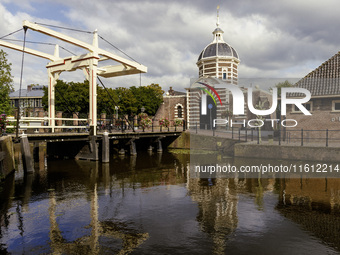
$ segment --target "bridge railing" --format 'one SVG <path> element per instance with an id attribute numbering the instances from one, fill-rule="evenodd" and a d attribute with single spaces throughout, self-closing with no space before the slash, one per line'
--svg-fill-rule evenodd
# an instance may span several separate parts
<path id="1" fill-rule="evenodd" d="M 19 121 L 19 130 L 23 131 L 27 130 L 32 129 L 36 132 L 71 132 L 75 130 L 78 132 L 89 132 L 88 119 L 64 118 L 33 117 L 21 117 Z M 186 131 L 186 123 L 184 119 L 180 125 L 174 120 L 169 120 L 169 124 L 166 126 L 160 124 L 161 120 L 157 119 L 152 119 L 150 126 L 142 126 L 139 120 L 132 120 L 128 123 L 125 119 L 120 119 L 113 121 L 109 119 L 100 119 L 97 124 L 97 131 L 122 132 L 171 132 Z M 7 125 L 7 129 L 17 129 L 16 121 L 18 120 L 13 117 L 8 117 L 9 125 Z"/>
<path id="2" fill-rule="evenodd" d="M 36 129 L 36 130 L 43 129 L 51 129 L 53 133 L 54 131 L 55 133 L 55 129 L 63 129 L 61 130 L 70 129 L 83 129 L 85 130 L 89 127 L 85 125 L 78 125 L 79 122 L 87 123 L 88 119 L 84 119 L 64 118 L 59 118 L 37 117 L 21 117 L 19 121 L 19 130 Z M 7 129 L 16 129 L 17 127 L 17 119 L 13 117 L 7 117 L 7 120 L 12 124 L 8 125 L 7 124 Z M 60 123 L 55 124 L 56 121 L 60 121 Z M 73 125 L 69 124 L 72 123 L 77 123 Z M 52 122 L 52 125 L 48 124 Z"/>
<path id="3" fill-rule="evenodd" d="M 113 122 L 108 119 L 103 121 L 105 123 L 99 123 L 98 126 L 98 131 L 120 132 L 171 132 L 176 131 L 174 132 L 185 131 L 186 129 L 186 123 L 184 119 L 180 125 L 179 123 L 174 120 L 169 120 L 169 124 L 167 126 L 163 125 L 160 124 L 160 120 L 158 119 L 152 119 L 152 122 L 147 126 L 143 126 L 140 121 L 141 120 L 137 119 L 130 120 L 129 124 L 126 120 L 123 120 L 120 119 Z"/>

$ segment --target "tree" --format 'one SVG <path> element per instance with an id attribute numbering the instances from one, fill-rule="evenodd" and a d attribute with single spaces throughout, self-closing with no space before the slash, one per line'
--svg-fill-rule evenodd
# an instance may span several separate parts
<path id="1" fill-rule="evenodd" d="M 279 99 L 281 96 L 281 88 L 286 87 L 293 87 L 294 85 L 287 80 L 284 80 L 286 81 L 276 84 L 275 86 L 277 89 L 277 95 Z M 281 106 L 279 103 L 278 106 L 276 110 L 276 116 L 279 120 L 281 117 Z"/>
<path id="2" fill-rule="evenodd" d="M 105 89 L 100 86 L 98 86 L 97 89 L 97 95 L 98 93 L 97 102 L 97 109 L 98 113 L 106 113 L 112 116 L 115 112 L 115 107 L 118 101 L 118 99 L 117 94 L 115 90 L 111 88 L 107 88 Z"/>
<path id="3" fill-rule="evenodd" d="M 105 89 L 100 86 L 97 86 L 97 110 L 98 114 L 105 112 L 108 114 L 114 114 L 115 106 L 119 106 L 119 115 L 127 115 L 132 116 L 137 115 L 143 106 L 145 108 L 145 112 L 150 115 L 154 115 L 159 107 L 163 100 L 163 94 L 164 92 L 158 84 L 152 84 L 150 85 L 137 87 L 133 86 L 129 88 L 119 87 L 115 89 L 109 88 Z M 60 111 L 72 113 L 73 112 L 78 112 L 82 115 L 89 113 L 89 83 L 86 79 L 84 82 L 77 83 L 71 82 L 68 83 L 58 79 L 55 89 L 55 107 L 56 111 Z M 48 90 L 45 86 L 44 90 L 43 103 L 45 110 L 47 110 L 48 102 Z"/>
<path id="4" fill-rule="evenodd" d="M 7 58 L 7 53 L 6 53 L 2 50 L 0 50 L 0 99 L 1 97 L 0 104 L 0 113 L 6 112 L 4 113 L 8 114 L 12 114 L 11 110 L 10 103 L 9 93 L 13 91 L 13 81 L 11 73 L 11 63 L 8 63 Z"/>
<path id="5" fill-rule="evenodd" d="M 163 101 L 163 94 L 164 92 L 161 87 L 157 84 L 152 83 L 151 85 L 137 87 L 133 86 L 129 88 L 137 99 L 137 111 L 140 112 L 142 107 L 144 107 L 147 114 L 152 116 L 155 115 L 159 107 Z"/>
<path id="6" fill-rule="evenodd" d="M 281 95 L 281 88 L 284 87 L 293 87 L 294 85 L 287 80 L 284 80 L 286 81 L 276 84 L 275 86 L 277 89 L 277 93 L 279 98 Z"/>
<path id="7" fill-rule="evenodd" d="M 119 113 L 122 114 L 126 114 L 130 116 L 132 115 L 136 115 L 138 110 L 138 102 L 136 98 L 131 89 L 123 87 L 120 87 L 115 89 L 115 92 L 118 98 Z"/>
<path id="8" fill-rule="evenodd" d="M 89 83 L 86 79 L 84 82 L 70 82 L 68 83 L 62 80 L 58 80 L 55 89 L 55 111 L 62 111 L 69 114 L 77 112 L 87 115 L 89 111 Z M 42 101 L 45 110 L 47 110 L 48 104 L 48 89 L 46 86 L 44 89 L 44 95 Z"/>

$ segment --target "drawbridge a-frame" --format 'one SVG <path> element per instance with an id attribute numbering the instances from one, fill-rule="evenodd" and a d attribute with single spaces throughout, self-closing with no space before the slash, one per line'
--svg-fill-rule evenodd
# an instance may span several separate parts
<path id="1" fill-rule="evenodd" d="M 93 32 L 93 40 L 92 44 L 87 43 L 35 23 L 27 21 L 23 21 L 24 30 L 30 29 L 43 34 L 53 37 L 82 48 L 89 52 L 86 54 L 62 58 L 59 55 L 59 46 L 56 45 L 53 55 L 42 52 L 15 44 L 0 40 L 0 46 L 9 48 L 43 58 L 50 60 L 50 61 L 46 66 L 48 74 L 48 109 L 49 125 L 54 133 L 55 121 L 55 86 L 61 73 L 65 71 L 74 71 L 81 68 L 89 81 L 89 123 L 92 135 L 96 135 L 97 123 L 97 76 L 105 77 L 106 78 L 134 74 L 147 73 L 147 67 L 134 61 L 121 57 L 98 47 L 98 35 L 97 30 Z M 115 65 L 111 65 L 98 67 L 98 63 L 107 60 L 112 60 L 118 63 Z"/>

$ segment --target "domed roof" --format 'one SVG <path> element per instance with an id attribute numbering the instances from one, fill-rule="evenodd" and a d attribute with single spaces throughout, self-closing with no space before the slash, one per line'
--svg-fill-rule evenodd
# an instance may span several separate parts
<path id="1" fill-rule="evenodd" d="M 234 57 L 238 59 L 238 55 L 234 48 L 229 45 L 225 42 L 223 41 L 219 41 L 221 42 L 213 42 L 206 46 L 200 54 L 198 58 L 198 62 L 199 61 L 203 58 L 216 57 Z"/>

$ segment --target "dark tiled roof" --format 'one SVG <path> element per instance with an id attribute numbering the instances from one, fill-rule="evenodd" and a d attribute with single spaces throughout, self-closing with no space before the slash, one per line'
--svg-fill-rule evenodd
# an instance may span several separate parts
<path id="1" fill-rule="evenodd" d="M 339 52 L 326 61 L 313 71 L 308 74 L 294 85 L 297 87 L 304 88 L 310 91 L 311 95 L 314 96 L 340 95 L 340 52 Z M 291 96 L 301 96 L 301 94 L 295 93 Z"/>
<path id="2" fill-rule="evenodd" d="M 21 96 L 23 98 L 42 98 L 44 94 L 44 92 L 41 87 L 41 89 L 39 89 L 35 88 L 30 91 L 29 91 L 26 89 L 21 89 Z M 20 90 L 17 90 L 17 91 L 10 93 L 9 96 L 11 98 L 18 98 L 19 96 L 19 92 Z"/>
<path id="3" fill-rule="evenodd" d="M 224 42 L 221 42 L 217 43 L 212 43 L 207 46 L 200 54 L 198 60 L 198 61 L 202 59 L 202 58 L 206 58 L 218 56 L 223 57 L 233 57 L 238 58 L 238 55 L 234 48 L 232 47 L 228 44 Z"/>
<path id="4" fill-rule="evenodd" d="M 186 93 L 185 92 L 175 91 L 172 93 L 172 96 L 179 96 L 186 95 Z"/>

